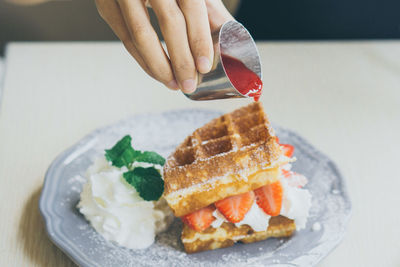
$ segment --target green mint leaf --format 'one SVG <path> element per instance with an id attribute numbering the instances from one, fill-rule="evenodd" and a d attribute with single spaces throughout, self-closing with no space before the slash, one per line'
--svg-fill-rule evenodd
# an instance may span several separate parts
<path id="1" fill-rule="evenodd" d="M 162 156 L 155 152 L 147 151 L 143 151 L 145 152 L 141 152 L 135 157 L 135 161 L 161 165 L 162 167 L 165 163 L 165 159 Z"/>
<path id="2" fill-rule="evenodd" d="M 124 166 L 130 168 L 133 162 L 142 162 L 146 163 L 159 165 L 163 166 L 165 163 L 165 159 L 160 155 L 155 152 L 147 151 L 141 152 L 143 151 L 136 150 L 132 148 L 131 143 L 132 138 L 128 135 L 126 135 L 113 147 L 111 149 L 105 150 L 105 155 L 106 159 L 112 163 L 112 165 L 120 168 Z"/>
<path id="3" fill-rule="evenodd" d="M 123 176 L 128 183 L 133 186 L 142 198 L 147 201 L 154 201 L 158 200 L 161 196 L 164 190 L 164 182 L 161 177 L 161 174 L 153 167 L 145 168 L 141 167 L 137 167 L 132 170 L 124 173 Z"/>
<path id="4" fill-rule="evenodd" d="M 136 157 L 141 153 L 137 151 L 136 151 L 132 148 L 131 143 L 132 138 L 128 135 L 126 135 L 119 141 L 111 149 L 105 150 L 105 156 L 108 161 L 112 162 L 112 165 L 120 168 L 124 166 L 129 167 L 132 162 L 133 162 L 135 157 Z"/>

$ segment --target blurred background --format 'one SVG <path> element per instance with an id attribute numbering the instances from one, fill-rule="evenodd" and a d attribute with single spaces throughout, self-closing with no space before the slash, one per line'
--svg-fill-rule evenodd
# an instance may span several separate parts
<path id="1" fill-rule="evenodd" d="M 254 1 L 226 0 L 225 3 L 233 15 L 248 28 L 254 37 L 259 40 L 303 40 L 362 39 L 385 39 L 400 38 L 400 0 L 272 0 Z M 115 36 L 98 14 L 93 0 L 0 0 L 0 55 L 4 54 L 5 43 L 13 41 L 57 41 L 116 40 Z M 154 14 L 152 14 L 154 23 Z"/>

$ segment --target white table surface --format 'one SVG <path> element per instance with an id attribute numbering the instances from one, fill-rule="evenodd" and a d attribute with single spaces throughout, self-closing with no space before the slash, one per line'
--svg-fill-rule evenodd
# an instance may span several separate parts
<path id="1" fill-rule="evenodd" d="M 400 176 L 397 168 L 400 146 L 400 42 L 380 42 L 258 43 L 262 59 L 265 89 L 261 99 L 271 120 L 295 130 L 335 160 L 346 179 L 353 206 L 352 218 L 344 241 L 319 265 L 328 267 L 345 266 L 400 266 Z M 7 69 L 0 112 L 0 225 L 0 266 L 69 266 L 73 263 L 50 242 L 45 233 L 37 204 L 46 169 L 57 155 L 92 130 L 139 112 L 158 111 L 189 107 L 199 107 L 228 111 L 246 104 L 248 100 L 241 99 L 206 102 L 192 102 L 178 92 L 170 91 L 146 76 L 118 43 L 16 43 L 8 46 L 6 65 Z"/>

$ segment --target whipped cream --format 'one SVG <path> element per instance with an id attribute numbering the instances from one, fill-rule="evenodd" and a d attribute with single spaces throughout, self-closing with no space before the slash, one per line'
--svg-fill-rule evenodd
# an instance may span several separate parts
<path id="1" fill-rule="evenodd" d="M 288 218 L 295 220 L 297 230 L 305 228 L 311 205 L 311 195 L 307 189 L 297 188 L 298 184 L 291 181 L 292 177 L 288 178 L 282 177 L 281 181 L 283 189 L 283 193 L 282 206 L 280 214 Z M 264 231 L 268 229 L 270 216 L 266 214 L 257 204 L 255 200 L 252 206 L 245 216 L 243 220 L 234 224 L 238 227 L 245 224 L 250 226 L 255 231 Z M 222 213 L 220 213 L 217 208 L 212 214 L 216 218 L 211 225 L 212 227 L 216 228 L 220 227 L 223 222 L 228 222 Z M 293 175 L 293 179 L 297 179 L 297 177 Z M 301 179 L 306 179 L 303 175 Z"/>
<path id="2" fill-rule="evenodd" d="M 104 157 L 100 157 L 88 170 L 86 175 L 87 181 L 83 188 L 80 201 L 77 206 L 80 211 L 96 230 L 99 233 L 106 239 L 117 243 L 122 246 L 133 249 L 143 249 L 149 247 L 154 241 L 156 234 L 167 229 L 173 219 L 172 213 L 165 200 L 161 199 L 158 201 L 146 201 L 141 198 L 135 188 L 127 183 L 122 175 L 128 169 L 114 167 L 109 164 Z"/>
<path id="3" fill-rule="evenodd" d="M 257 205 L 255 200 L 250 209 L 246 214 L 243 220 L 237 223 L 235 223 L 235 226 L 239 227 L 242 225 L 248 225 L 255 231 L 263 231 L 267 229 L 269 224 L 269 220 L 271 216 L 267 214 Z M 217 208 L 215 211 L 214 209 L 213 216 L 217 219 L 212 222 L 211 226 L 215 228 L 217 228 L 221 226 L 223 222 L 228 222 L 222 213 L 220 213 Z"/>
<path id="4" fill-rule="evenodd" d="M 307 219 L 309 215 L 309 211 L 311 207 L 311 195 L 307 189 L 299 188 L 295 186 L 291 186 L 287 178 L 282 178 L 281 182 L 283 189 L 283 197 L 281 210 L 280 214 L 284 216 L 294 220 L 296 224 L 296 229 L 299 230 L 304 229 L 306 225 Z"/>

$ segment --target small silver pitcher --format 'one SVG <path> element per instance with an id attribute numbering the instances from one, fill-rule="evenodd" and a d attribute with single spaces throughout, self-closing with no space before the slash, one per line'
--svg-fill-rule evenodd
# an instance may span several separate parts
<path id="1" fill-rule="evenodd" d="M 221 59 L 221 54 L 227 55 L 235 58 L 243 62 L 246 66 L 249 69 L 258 75 L 261 80 L 262 76 L 260 57 L 255 42 L 246 28 L 240 23 L 236 21 L 228 21 L 222 25 L 218 31 L 214 32 L 212 37 L 214 46 L 214 60 L 212 68 L 210 72 L 206 74 L 199 74 L 197 89 L 192 94 L 185 94 L 190 100 L 210 100 L 232 98 L 240 98 L 247 97 L 239 92 L 232 84 L 225 70 L 223 61 Z"/>

